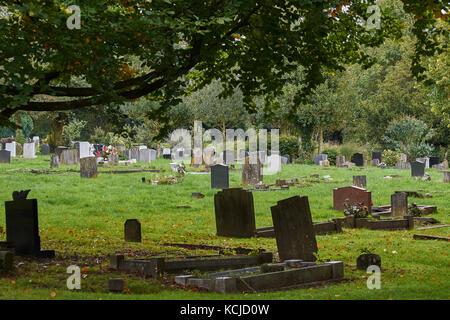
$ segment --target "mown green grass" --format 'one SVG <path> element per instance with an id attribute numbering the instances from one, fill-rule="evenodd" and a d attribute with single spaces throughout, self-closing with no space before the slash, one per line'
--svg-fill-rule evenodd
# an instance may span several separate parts
<path id="1" fill-rule="evenodd" d="M 161 245 L 165 243 L 198 243 L 233 247 L 262 248 L 276 253 L 276 239 L 233 239 L 216 236 L 213 196 L 219 190 L 210 190 L 210 175 L 186 175 L 181 183 L 173 185 L 153 185 L 141 182 L 141 177 L 152 178 L 160 173 L 102 174 L 96 179 L 81 179 L 76 166 L 63 166 L 54 173 L 31 173 L 25 169 L 49 169 L 49 156 L 41 156 L 33 160 L 14 159 L 11 164 L 0 164 L 0 224 L 3 228 L 0 241 L 6 240 L 4 202 L 12 199 L 12 191 L 31 189 L 29 197 L 38 199 L 41 248 L 56 250 L 55 260 L 38 260 L 16 257 L 14 272 L 0 278 L 0 299 L 449 299 L 449 243 L 442 241 L 423 241 L 411 240 L 414 233 L 448 236 L 449 228 L 434 229 L 423 231 L 377 231 L 345 229 L 343 234 L 317 236 L 320 259 L 342 260 L 345 265 L 345 275 L 349 280 L 343 284 L 268 293 L 226 295 L 194 291 L 178 288 L 169 281 L 160 282 L 150 279 L 143 279 L 136 275 L 114 272 L 108 269 L 108 256 L 113 253 L 125 253 L 128 257 L 169 256 L 211 254 L 215 252 L 196 251 Z M 286 165 L 280 174 L 264 177 L 264 183 L 274 183 L 276 179 L 289 179 L 313 174 L 330 175 L 334 180 L 304 179 L 305 186 L 279 191 L 253 192 L 257 227 L 272 226 L 270 207 L 280 200 L 295 195 L 308 196 L 314 222 L 323 221 L 344 215 L 332 209 L 332 188 L 351 185 L 353 175 L 366 175 L 375 206 L 390 204 L 390 195 L 397 190 L 413 190 L 432 194 L 430 199 L 410 198 L 410 202 L 438 205 L 438 213 L 432 215 L 443 223 L 449 223 L 450 185 L 442 183 L 442 173 L 437 170 L 427 170 L 433 181 L 418 181 L 410 177 L 410 170 L 366 168 L 341 169 L 302 165 Z M 355 269 L 356 259 L 364 247 L 380 255 L 383 268 L 381 290 L 369 290 L 366 285 L 367 273 Z M 138 218 L 142 225 L 142 243 L 128 243 L 123 241 L 123 223 L 130 218 Z M 83 271 L 82 288 L 79 292 L 66 289 L 66 267 L 77 264 Z M 127 280 L 128 290 L 120 295 L 107 292 L 107 279 L 111 277 L 122 277 Z M 230 187 L 240 187 L 241 171 L 230 171 Z M 161 159 L 150 164 L 171 174 L 168 160 Z M 201 192 L 206 196 L 201 199 L 191 198 L 191 192 Z M 400 175 L 392 180 L 383 179 L 388 175 Z M 189 205 L 190 208 L 176 209 L 180 205 Z M 118 169 L 113 167 L 99 170 L 106 171 Z M 138 164 L 131 167 L 146 167 Z"/>

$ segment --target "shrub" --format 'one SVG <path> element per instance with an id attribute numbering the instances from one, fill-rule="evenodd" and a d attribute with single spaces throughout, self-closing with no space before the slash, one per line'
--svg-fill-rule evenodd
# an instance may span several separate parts
<path id="1" fill-rule="evenodd" d="M 322 154 L 327 154 L 328 158 L 328 160 L 332 166 L 336 165 L 336 158 L 338 155 L 338 150 L 336 149 L 327 149 L 322 152 Z"/>
<path id="2" fill-rule="evenodd" d="M 66 145 L 69 145 L 71 141 L 72 141 L 76 140 L 80 138 L 82 129 L 86 126 L 87 122 L 88 121 L 73 119 L 70 123 L 64 126 L 62 134 L 62 137 Z"/>
<path id="3" fill-rule="evenodd" d="M 284 155 L 287 154 L 292 158 L 290 159 L 294 159 L 298 157 L 299 147 L 299 142 L 297 137 L 295 136 L 280 136 L 279 143 L 280 155 Z"/>
<path id="4" fill-rule="evenodd" d="M 398 153 L 394 151 L 390 150 L 384 150 L 382 153 L 383 162 L 389 167 L 394 167 L 396 164 L 397 163 L 401 161 L 401 159 Z"/>

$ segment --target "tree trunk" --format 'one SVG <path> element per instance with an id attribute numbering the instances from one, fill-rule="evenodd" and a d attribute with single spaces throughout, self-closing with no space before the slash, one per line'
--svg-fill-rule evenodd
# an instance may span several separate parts
<path id="1" fill-rule="evenodd" d="M 321 129 L 323 128 L 319 129 L 318 138 L 318 154 L 321 154 L 323 150 L 323 129 Z"/>

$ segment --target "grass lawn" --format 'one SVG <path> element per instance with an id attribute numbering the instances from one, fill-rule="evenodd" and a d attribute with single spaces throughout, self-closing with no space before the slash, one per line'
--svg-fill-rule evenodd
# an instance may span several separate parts
<path id="1" fill-rule="evenodd" d="M 450 298 L 449 257 L 449 244 L 444 241 L 426 241 L 412 240 L 413 233 L 448 236 L 450 228 L 440 228 L 421 231 L 374 231 L 358 229 L 347 229 L 341 234 L 317 236 L 320 259 L 343 261 L 345 265 L 344 276 L 350 280 L 339 285 L 329 284 L 321 287 L 255 294 L 226 295 L 181 289 L 169 281 L 160 282 L 109 270 L 109 254 L 122 253 L 129 257 L 169 256 L 213 254 L 213 251 L 196 251 L 163 245 L 163 243 L 199 243 L 231 247 L 262 248 L 273 252 L 277 251 L 275 239 L 252 238 L 248 239 L 217 238 L 214 214 L 214 195 L 218 190 L 210 190 L 210 175 L 186 175 L 181 183 L 173 185 L 152 185 L 141 181 L 141 177 L 152 178 L 159 173 L 102 174 L 96 179 L 81 179 L 76 166 L 64 166 L 52 173 L 33 173 L 26 169 L 49 169 L 49 156 L 39 156 L 33 160 L 14 159 L 10 164 L 0 164 L 0 227 L 0 241 L 6 241 L 4 201 L 12 200 L 12 191 L 32 189 L 28 197 L 38 199 L 41 248 L 56 250 L 56 258 L 52 260 L 38 260 L 16 257 L 14 272 L 0 278 L 0 299 L 446 299 Z M 443 175 L 439 170 L 427 169 L 432 181 L 417 181 L 410 177 L 410 170 L 381 169 L 369 167 L 363 169 L 323 168 L 305 165 L 286 165 L 278 175 L 264 177 L 264 183 L 274 183 L 276 179 L 289 179 L 313 174 L 330 175 L 333 180 L 315 179 L 301 179 L 308 183 L 304 186 L 281 191 L 253 192 L 257 227 L 272 226 L 270 208 L 279 200 L 296 195 L 307 195 L 315 223 L 344 215 L 332 209 L 332 190 L 337 187 L 352 185 L 352 175 L 366 175 L 368 186 L 375 206 L 390 204 L 390 195 L 397 190 L 412 190 L 431 194 L 432 198 L 420 199 L 410 198 L 409 202 L 438 205 L 438 212 L 431 217 L 449 225 L 450 184 L 442 183 Z M 356 258 L 364 248 L 382 256 L 381 290 L 369 290 L 366 285 L 368 273 L 356 269 Z M 123 240 L 123 225 L 126 219 L 138 218 L 142 225 L 142 243 L 128 243 Z M 82 270 L 81 291 L 69 291 L 66 286 L 68 265 L 78 265 Z M 108 293 L 106 280 L 111 277 L 124 277 L 127 281 L 127 291 L 120 294 Z M 230 171 L 230 187 L 240 187 L 241 171 Z M 160 159 L 150 164 L 171 174 L 169 160 Z M 192 192 L 204 193 L 202 200 L 191 197 Z M 400 175 L 392 180 L 383 179 L 388 175 Z M 116 170 L 112 167 L 99 169 L 105 171 Z M 191 208 L 176 209 L 181 205 L 187 205 Z"/>

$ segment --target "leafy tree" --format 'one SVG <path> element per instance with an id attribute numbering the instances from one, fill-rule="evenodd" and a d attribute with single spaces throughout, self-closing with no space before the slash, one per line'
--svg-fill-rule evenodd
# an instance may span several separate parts
<path id="1" fill-rule="evenodd" d="M 406 154 L 409 160 L 415 159 L 416 157 L 430 156 L 433 149 L 431 145 L 426 143 L 426 141 L 430 140 L 433 134 L 433 131 L 429 129 L 425 122 L 410 117 L 406 117 L 399 120 L 395 120 L 390 123 L 383 137 L 383 141 L 386 149 L 399 151 Z"/>
<path id="2" fill-rule="evenodd" d="M 18 111 L 62 111 L 119 102 L 147 96 L 162 103 L 160 108 L 154 111 L 155 117 L 165 119 L 169 105 L 175 105 L 184 90 L 187 81 L 193 81 L 196 90 L 218 78 L 224 83 L 224 94 L 231 95 L 237 86 L 242 90 L 245 105 L 250 109 L 254 106 L 252 97 L 268 93 L 279 94 L 286 80 L 279 75 L 291 72 L 301 65 L 305 70 L 305 86 L 296 95 L 299 100 L 316 85 L 324 81 L 321 70 L 341 71 L 344 65 L 350 63 L 370 64 L 370 60 L 361 48 L 365 46 L 379 46 L 386 37 L 399 37 L 400 25 L 389 9 L 382 11 L 382 28 L 370 31 L 360 22 L 368 19 L 367 8 L 375 1 L 314 0 L 270 1 L 171 0 L 161 1 L 133 0 L 77 0 L 82 13 L 82 25 L 80 30 L 66 28 L 66 22 L 72 13 L 65 8 L 73 1 L 0 0 L 0 4 L 8 10 L 9 18 L 0 20 L 0 113 L 2 122 L 7 122 L 11 115 Z M 438 28 L 433 28 L 437 19 L 444 19 L 440 10 L 449 10 L 447 1 L 404 0 L 405 10 L 415 15 L 414 32 L 418 37 L 414 71 L 418 74 L 422 71 L 418 55 L 431 55 L 438 49 L 434 43 L 435 35 L 444 32 Z M 38 101 L 41 95 L 52 96 L 48 101 Z"/>
<path id="3" fill-rule="evenodd" d="M 68 144 L 72 141 L 76 140 L 80 138 L 82 129 L 84 128 L 87 122 L 82 120 L 75 119 L 71 120 L 68 124 L 64 126 L 62 134 L 63 139 L 64 139 L 66 144 Z"/>

